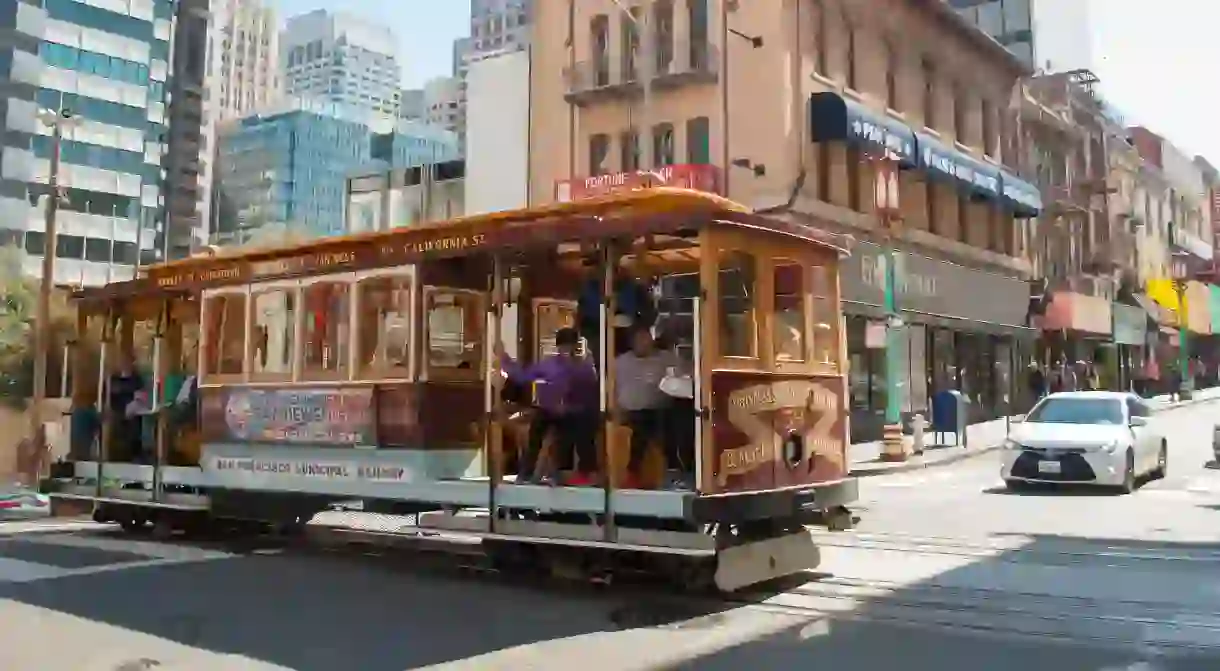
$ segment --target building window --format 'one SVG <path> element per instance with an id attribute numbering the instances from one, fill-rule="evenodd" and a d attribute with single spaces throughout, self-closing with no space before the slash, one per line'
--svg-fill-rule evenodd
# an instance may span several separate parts
<path id="1" fill-rule="evenodd" d="M 894 110 L 899 110 L 898 81 L 897 71 L 900 64 L 896 47 L 892 41 L 887 39 L 884 44 L 886 64 L 886 103 L 888 108 Z"/>
<path id="2" fill-rule="evenodd" d="M 358 353 L 361 379 L 388 378 L 408 378 L 409 374 L 411 350 L 411 276 L 386 276 L 362 280 L 357 286 L 360 316 Z"/>
<path id="3" fill-rule="evenodd" d="M 805 264 L 785 259 L 775 259 L 773 267 L 773 291 L 775 326 L 772 334 L 775 362 L 804 362 L 806 358 L 806 345 L 805 298 L 808 290 Z"/>
<path id="4" fill-rule="evenodd" d="M 203 366 L 202 374 L 205 379 L 215 376 L 241 376 L 244 370 L 245 350 L 245 333 L 247 298 L 243 293 L 225 293 L 209 297 L 204 301 Z"/>
<path id="5" fill-rule="evenodd" d="M 846 160 L 848 207 L 857 212 L 863 212 L 861 174 L 863 154 L 855 146 L 848 146 L 846 150 Z"/>
<path id="6" fill-rule="evenodd" d="M 930 59 L 924 58 L 921 63 L 921 70 L 923 86 L 923 93 L 922 110 L 924 126 L 928 128 L 935 128 L 937 123 L 936 108 L 937 72 L 934 64 Z"/>
<path id="7" fill-rule="evenodd" d="M 837 302 L 838 290 L 834 273 L 828 267 L 821 265 L 811 266 L 812 279 L 810 294 L 812 300 L 813 324 L 814 330 L 812 335 L 813 363 L 828 366 L 838 366 L 841 331 L 841 319 Z"/>
<path id="8" fill-rule="evenodd" d="M 669 123 L 662 123 L 653 127 L 652 134 L 654 167 L 661 167 L 675 164 L 674 132 L 674 126 Z"/>
<path id="9" fill-rule="evenodd" d="M 481 377 L 483 327 L 485 315 L 477 292 L 449 291 L 428 291 L 425 307 L 427 338 L 426 359 L 430 373 L 442 369 L 466 371 L 469 377 Z"/>
<path id="10" fill-rule="evenodd" d="M 303 336 L 303 349 L 301 375 L 302 379 L 345 379 L 347 375 L 350 340 L 350 285 L 344 282 L 320 282 L 304 287 L 303 296 L 305 322 Z"/>
<path id="11" fill-rule="evenodd" d="M 632 7 L 629 11 L 629 17 L 621 18 L 621 74 L 623 81 L 629 82 L 637 80 L 637 71 L 638 55 L 640 48 L 639 24 L 642 19 L 640 7 Z"/>
<path id="12" fill-rule="evenodd" d="M 688 13 L 689 59 L 688 64 L 692 70 L 702 71 L 710 67 L 708 46 L 709 32 L 709 19 L 708 0 L 687 0 Z"/>
<path id="13" fill-rule="evenodd" d="M 814 62 L 814 70 L 821 75 L 828 75 L 827 61 L 829 32 L 828 27 L 829 18 L 822 0 L 815 0 L 813 5 L 815 25 Z"/>
<path id="14" fill-rule="evenodd" d="M 594 76 L 594 86 L 600 87 L 609 85 L 609 18 L 605 15 L 597 15 L 591 19 L 590 27 Z"/>
<path id="15" fill-rule="evenodd" d="M 964 144 L 968 143 L 968 130 L 967 97 L 962 85 L 958 84 L 953 86 L 953 129 L 955 140 L 960 143 Z"/>
<path id="16" fill-rule="evenodd" d="M 297 290 L 291 288 L 263 290 L 253 293 L 252 326 L 251 331 L 253 341 L 250 345 L 252 360 L 250 368 L 252 380 L 285 380 L 291 377 L 295 344 Z"/>
<path id="17" fill-rule="evenodd" d="M 928 226 L 928 231 L 936 236 L 940 234 L 939 216 L 940 212 L 940 194 L 934 181 L 930 178 L 926 178 L 925 182 L 926 190 L 926 196 L 925 201 Z"/>
<path id="18" fill-rule="evenodd" d="M 610 137 L 605 134 L 594 134 L 589 139 L 589 175 L 593 176 L 605 174 L 608 170 L 606 164 L 610 147 Z"/>
<path id="19" fill-rule="evenodd" d="M 654 6 L 654 18 L 653 27 L 656 38 L 656 71 L 660 73 L 668 72 L 673 61 L 675 32 L 674 27 L 674 11 L 673 0 L 657 0 Z"/>
<path id="20" fill-rule="evenodd" d="M 630 129 L 620 133 L 620 162 L 621 170 L 625 172 L 633 172 L 640 170 L 640 148 L 638 135 L 634 129 Z"/>
<path id="21" fill-rule="evenodd" d="M 844 32 L 846 39 L 846 87 L 853 90 L 859 90 L 857 78 L 858 71 L 857 56 L 857 41 L 856 28 L 849 23 L 846 23 Z"/>
<path id="22" fill-rule="evenodd" d="M 720 354 L 725 357 L 753 358 L 757 356 L 757 323 L 755 317 L 754 297 L 756 288 L 756 263 L 753 255 L 739 251 L 725 251 L 720 257 L 718 270 Z"/>
<path id="23" fill-rule="evenodd" d="M 698 117 L 686 121 L 686 163 L 702 165 L 711 163 L 710 148 L 710 120 L 706 117 Z"/>
<path id="24" fill-rule="evenodd" d="M 817 161 L 817 189 L 818 199 L 827 203 L 831 202 L 832 194 L 832 187 L 831 172 L 833 164 L 830 145 L 824 142 L 815 144 L 816 159 Z"/>
<path id="25" fill-rule="evenodd" d="M 994 158 L 998 156 L 999 140 L 999 133 L 997 128 L 996 107 L 990 100 L 983 100 L 982 105 L 982 114 L 983 150 L 985 154 Z"/>

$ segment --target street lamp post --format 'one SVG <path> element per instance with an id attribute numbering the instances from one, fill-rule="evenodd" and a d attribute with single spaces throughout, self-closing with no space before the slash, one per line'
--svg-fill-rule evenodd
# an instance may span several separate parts
<path id="1" fill-rule="evenodd" d="M 874 200 L 884 241 L 884 306 L 886 314 L 885 335 L 885 358 L 886 400 L 884 412 L 883 444 L 882 459 L 886 461 L 905 461 L 908 457 L 904 444 L 902 423 L 899 380 L 902 370 L 902 350 L 903 321 L 900 314 L 897 298 L 898 291 L 897 258 L 894 242 L 894 237 L 901 222 L 900 195 L 897 157 L 888 154 L 873 160 L 875 168 Z"/>
<path id="2" fill-rule="evenodd" d="M 75 126 L 78 120 L 67 108 L 56 111 L 43 109 L 38 112 L 38 120 L 51 130 L 52 139 L 45 218 L 45 231 L 40 283 L 33 326 L 33 390 L 29 418 L 30 448 L 33 452 L 28 463 L 30 484 L 36 484 L 47 447 L 43 417 L 43 408 L 45 404 L 48 350 L 50 346 L 50 300 L 54 285 L 57 242 L 57 217 L 60 201 L 64 196 L 59 185 L 59 174 L 62 142 L 64 130 Z"/>
<path id="3" fill-rule="evenodd" d="M 1173 262 L 1173 286 L 1176 293 L 1178 306 L 1178 332 L 1179 340 L 1178 365 L 1180 378 L 1178 393 L 1181 400 L 1189 400 L 1193 393 L 1193 378 L 1190 372 L 1189 334 L 1188 323 L 1188 310 L 1186 298 L 1186 292 L 1189 280 L 1189 276 L 1185 260 L 1176 257 Z"/>

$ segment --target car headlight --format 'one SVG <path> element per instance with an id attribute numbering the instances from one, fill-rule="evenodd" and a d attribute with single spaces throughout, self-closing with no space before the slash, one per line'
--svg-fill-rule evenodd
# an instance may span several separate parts
<path id="1" fill-rule="evenodd" d="M 1023 450 L 1024 446 L 1010 438 L 1004 441 L 1003 445 L 1003 449 L 1008 450 Z"/>

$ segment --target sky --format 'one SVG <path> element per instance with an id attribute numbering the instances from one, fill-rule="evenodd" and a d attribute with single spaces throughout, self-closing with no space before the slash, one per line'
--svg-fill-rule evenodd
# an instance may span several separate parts
<path id="1" fill-rule="evenodd" d="M 1141 124 L 1160 134 L 1188 153 L 1204 155 L 1213 165 L 1220 166 L 1220 90 L 1216 67 L 1220 65 L 1220 37 L 1215 30 L 1220 21 L 1220 3 L 1203 0 L 1156 0 L 1152 2 L 1128 0 L 1093 0 L 1095 71 L 1101 81 L 1103 94 L 1124 113 L 1129 124 Z"/>
<path id="2" fill-rule="evenodd" d="M 1201 154 L 1220 167 L 1220 82 L 1216 81 L 1220 63 L 1220 37 L 1214 30 L 1220 23 L 1220 3 L 1203 0 L 1059 0 L 1065 2 L 1090 2 L 1094 27 L 1094 70 L 1101 80 L 1102 93 L 1133 124 L 1144 124 L 1192 154 Z M 453 40 L 468 34 L 470 0 L 276 0 L 284 17 L 320 8 L 341 8 L 354 14 L 385 21 L 399 37 L 405 87 L 420 87 L 428 78 L 450 74 Z"/>

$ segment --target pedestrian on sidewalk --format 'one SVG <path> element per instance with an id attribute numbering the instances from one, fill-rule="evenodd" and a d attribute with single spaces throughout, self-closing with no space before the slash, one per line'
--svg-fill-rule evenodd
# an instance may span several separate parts
<path id="1" fill-rule="evenodd" d="M 1031 362 L 1028 367 L 1027 372 L 1027 385 L 1032 399 L 1036 402 L 1046 395 L 1047 391 L 1047 379 L 1040 366 L 1035 362 Z"/>

